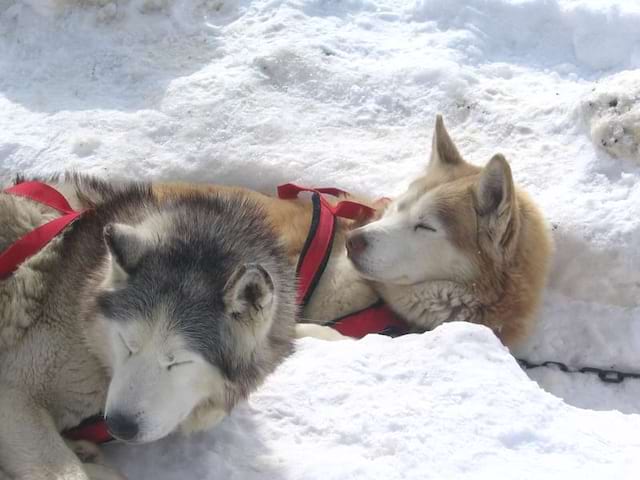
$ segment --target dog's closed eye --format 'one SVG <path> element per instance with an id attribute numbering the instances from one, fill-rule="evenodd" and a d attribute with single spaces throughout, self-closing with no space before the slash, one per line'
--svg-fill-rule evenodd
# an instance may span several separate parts
<path id="1" fill-rule="evenodd" d="M 126 350 L 128 358 L 129 356 L 130 358 L 133 354 L 133 352 L 132 350 L 124 339 L 125 338 L 121 335 L 119 335 L 122 344 Z"/>
<path id="2" fill-rule="evenodd" d="M 190 364 L 195 362 L 192 360 L 186 360 L 184 361 L 180 361 L 172 363 L 166 366 L 167 370 L 171 371 L 174 367 L 183 366 L 187 364 Z"/>
<path id="3" fill-rule="evenodd" d="M 434 232 L 438 231 L 437 230 L 431 226 L 427 224 L 423 223 L 419 223 L 414 226 L 414 231 L 423 230 Z"/>

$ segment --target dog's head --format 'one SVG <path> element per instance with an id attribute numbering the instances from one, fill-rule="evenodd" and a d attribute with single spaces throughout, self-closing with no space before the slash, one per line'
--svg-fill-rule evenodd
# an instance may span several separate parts
<path id="1" fill-rule="evenodd" d="M 295 316 L 295 299 L 293 273 L 275 238 L 251 203 L 199 198 L 175 202 L 168 213 L 162 211 L 139 225 L 110 224 L 104 229 L 108 251 L 108 272 L 97 304 L 99 321 L 103 327 L 112 377 L 106 400 L 105 417 L 110 432 L 117 438 L 130 442 L 148 442 L 164 437 L 180 426 L 188 430 L 207 427 L 219 420 L 240 400 L 246 397 L 291 350 L 291 339 Z"/>
<path id="2" fill-rule="evenodd" d="M 431 154 L 425 175 L 414 181 L 405 193 L 388 204 L 378 219 L 350 232 L 347 242 L 348 255 L 356 269 L 366 278 L 383 284 L 412 285 L 427 281 L 442 281 L 468 282 L 487 268 L 493 268 L 509 259 L 513 253 L 519 232 L 516 194 L 510 168 L 503 155 L 495 155 L 483 169 L 464 161 L 444 127 L 442 116 L 437 116 Z"/>

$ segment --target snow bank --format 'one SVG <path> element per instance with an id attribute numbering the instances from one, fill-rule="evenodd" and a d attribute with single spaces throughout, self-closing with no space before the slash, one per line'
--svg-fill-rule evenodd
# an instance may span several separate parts
<path id="1" fill-rule="evenodd" d="M 298 353 L 283 365 L 251 399 L 249 405 L 241 407 L 215 431 L 188 440 L 170 439 L 145 447 L 118 446 L 108 450 L 131 478 L 182 479 L 183 465 L 190 465 L 195 478 L 204 479 L 373 479 L 398 480 L 510 478 L 527 479 L 604 478 L 629 479 L 638 477 L 640 415 L 626 416 L 616 412 L 590 412 L 568 406 L 532 383 L 489 330 L 484 327 L 452 323 L 427 334 L 391 339 L 372 335 L 359 342 L 326 342 L 307 340 L 300 343 Z"/>

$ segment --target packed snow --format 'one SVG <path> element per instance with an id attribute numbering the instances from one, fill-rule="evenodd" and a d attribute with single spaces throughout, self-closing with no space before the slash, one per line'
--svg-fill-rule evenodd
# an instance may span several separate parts
<path id="1" fill-rule="evenodd" d="M 177 438 L 142 447 L 118 446 L 109 452 L 133 479 L 183 478 L 185 464 L 175 459 L 188 458 L 193 479 L 209 480 L 228 479 L 307 479 L 330 480 L 359 478 L 388 480 L 497 479 L 636 478 L 640 462 L 640 415 L 583 410 L 567 405 L 530 381 L 488 328 L 454 322 L 425 335 L 411 335 L 393 340 L 374 335 L 361 342 L 324 342 L 317 340 L 300 341 L 298 353 L 267 381 L 265 386 L 214 431 L 185 440 Z"/>
<path id="2" fill-rule="evenodd" d="M 242 185 L 271 192 L 277 184 L 290 181 L 311 185 L 333 185 L 373 196 L 398 194 L 426 165 L 434 116 L 440 112 L 465 158 L 481 165 L 497 152 L 506 154 L 517 181 L 537 200 L 552 226 L 557 251 L 535 334 L 513 354 L 532 361 L 557 360 L 576 367 L 593 366 L 640 373 L 640 111 L 640 0 L 0 0 L 0 180 L 20 171 L 31 175 L 71 169 L 113 178 L 200 181 Z M 109 447 L 109 458 L 133 478 L 568 478 L 636 478 L 640 459 L 640 379 L 607 385 L 594 376 L 543 368 L 522 372 L 513 358 L 481 326 L 449 325 L 427 334 L 394 339 L 371 336 L 357 342 L 300 341 L 300 351 L 285 363 L 251 399 L 215 430 L 188 440 L 173 438 L 148 447 Z"/>

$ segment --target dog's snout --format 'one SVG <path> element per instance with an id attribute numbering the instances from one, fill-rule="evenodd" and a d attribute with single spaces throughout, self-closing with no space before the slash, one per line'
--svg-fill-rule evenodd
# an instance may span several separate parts
<path id="1" fill-rule="evenodd" d="M 139 434 L 139 427 L 136 421 L 131 417 L 117 412 L 109 415 L 105 418 L 109 432 L 115 437 L 122 440 L 127 441 L 133 440 Z"/>
<path id="2" fill-rule="evenodd" d="M 367 242 L 365 236 L 359 233 L 350 234 L 346 242 L 346 246 L 348 254 L 350 257 L 361 254 L 365 250 L 367 246 Z"/>

